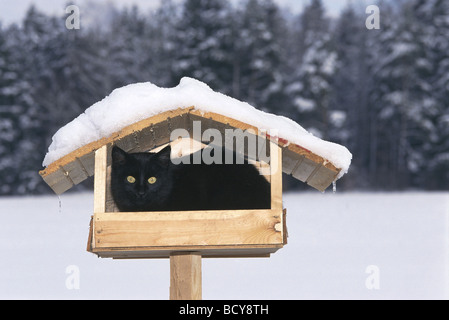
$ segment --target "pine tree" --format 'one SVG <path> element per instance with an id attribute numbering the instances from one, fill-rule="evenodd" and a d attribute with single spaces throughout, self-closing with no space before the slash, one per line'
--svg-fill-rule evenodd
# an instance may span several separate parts
<path id="1" fill-rule="evenodd" d="M 18 157 L 22 157 L 18 149 L 19 142 L 23 139 L 21 127 L 22 125 L 21 116 L 28 106 L 29 98 L 27 91 L 29 87 L 25 81 L 21 79 L 20 65 L 16 58 L 17 50 L 21 48 L 16 43 L 17 27 L 14 25 L 5 30 L 0 27 L 0 179 L 3 183 L 0 187 L 0 195 L 15 194 L 18 185 L 20 168 L 18 165 Z"/>
<path id="2" fill-rule="evenodd" d="M 178 84 L 180 79 L 174 74 L 172 66 L 177 56 L 178 46 L 176 28 L 181 22 L 180 11 L 175 3 L 171 0 L 167 0 L 162 2 L 160 7 L 149 17 L 147 25 L 147 33 L 145 36 L 146 59 L 144 60 L 146 65 L 150 72 L 150 80 L 154 83 L 160 86 L 172 87 Z"/>
<path id="3" fill-rule="evenodd" d="M 396 16 L 392 16 L 390 21 L 384 18 L 384 28 L 379 37 L 379 58 L 375 77 L 376 81 L 374 96 L 376 100 L 377 118 L 378 123 L 377 134 L 378 146 L 376 159 L 380 173 L 378 183 L 385 184 L 398 188 L 411 184 L 418 183 L 417 178 L 426 165 L 426 154 L 429 150 L 429 138 L 434 130 L 430 119 L 434 117 L 436 104 L 429 81 L 431 74 L 431 60 L 426 49 L 425 38 L 422 32 L 422 23 L 410 3 L 405 3 Z"/>
<path id="4" fill-rule="evenodd" d="M 416 0 L 413 8 L 416 13 L 417 20 L 421 22 L 420 26 L 427 59 L 425 65 L 431 65 L 431 71 L 429 75 L 427 84 L 431 90 L 425 104 L 427 117 L 424 119 L 428 134 L 426 138 L 426 147 L 423 161 L 426 165 L 420 170 L 421 176 L 419 180 L 420 186 L 435 189 L 449 189 L 449 109 L 448 105 L 449 97 L 449 61 L 448 57 L 449 47 L 447 40 L 447 36 L 449 31 L 449 4 L 447 1 L 435 0 L 430 1 Z"/>
<path id="5" fill-rule="evenodd" d="M 358 7 L 350 3 L 342 12 L 338 19 L 332 36 L 337 54 L 336 70 L 332 82 L 331 119 L 332 124 L 330 136 L 331 140 L 346 145 L 354 155 L 351 166 L 352 172 L 356 173 L 343 180 L 344 183 L 366 188 L 374 186 L 377 175 L 377 149 L 378 137 L 377 132 L 378 104 L 373 97 L 373 93 L 377 88 L 374 83 L 374 78 L 379 58 L 379 36 L 386 30 L 383 24 L 381 30 L 368 30 L 362 22 L 366 19 L 365 7 Z"/>
<path id="6" fill-rule="evenodd" d="M 302 56 L 301 63 L 295 71 L 289 86 L 288 90 L 292 100 L 296 107 L 298 112 L 297 119 L 304 127 L 317 136 L 325 139 L 329 139 L 330 122 L 329 124 L 330 115 L 329 108 L 332 89 L 331 84 L 332 78 L 335 71 L 336 61 L 337 56 L 333 46 L 328 28 L 328 20 L 324 14 L 324 9 L 320 0 L 313 0 L 311 4 L 305 7 L 304 11 L 301 15 L 301 20 L 302 30 L 300 36 L 302 42 L 300 55 Z"/>
<path id="7" fill-rule="evenodd" d="M 311 47 L 316 41 L 321 39 L 327 35 L 329 31 L 330 20 L 325 16 L 326 12 L 321 0 L 311 0 L 309 5 L 305 6 L 303 11 L 299 17 L 299 28 L 297 28 L 298 32 L 298 55 L 301 61 L 309 47 Z"/>
<path id="8" fill-rule="evenodd" d="M 24 109 L 19 118 L 20 137 L 16 144 L 16 149 L 13 155 L 15 163 L 17 178 L 14 193 L 18 194 L 39 193 L 45 190 L 45 184 L 39 176 L 36 169 L 41 168 L 42 156 L 46 150 L 49 133 L 53 126 L 53 119 L 64 112 L 59 112 L 54 108 L 57 98 L 53 95 L 52 86 L 60 80 L 54 78 L 50 67 L 52 63 L 57 66 L 61 52 L 54 40 L 61 29 L 57 24 L 56 19 L 51 19 L 38 11 L 35 7 L 31 5 L 25 16 L 22 29 L 15 30 L 15 58 L 18 65 L 21 79 L 27 86 L 26 100 L 19 104 Z"/>
<path id="9" fill-rule="evenodd" d="M 262 109 L 281 114 L 288 114 L 288 107 L 287 97 L 284 91 L 285 84 L 283 74 L 283 70 L 286 56 L 283 41 L 285 41 L 286 25 L 277 7 L 272 0 L 249 0 L 238 14 L 238 20 L 235 24 L 236 36 L 234 62 L 234 86 L 236 82 L 238 90 L 234 89 L 234 96 L 247 101 Z"/>
<path id="10" fill-rule="evenodd" d="M 122 11 L 118 12 L 111 24 L 110 30 L 107 31 L 107 53 L 106 62 L 108 66 L 107 71 L 111 88 L 114 89 L 132 83 L 145 81 L 149 80 L 151 72 L 151 67 L 146 59 L 148 58 L 148 46 L 144 46 L 149 42 L 145 42 L 147 28 L 145 18 L 141 16 L 137 7 L 135 6 L 129 9 L 125 7 Z"/>
<path id="11" fill-rule="evenodd" d="M 228 53 L 232 51 L 233 45 L 231 35 L 231 8 L 228 2 L 220 0 L 186 0 L 184 4 L 181 19 L 178 24 L 176 29 L 177 57 L 176 61 L 173 65 L 174 77 L 178 79 L 184 76 L 190 76 L 206 83 L 213 89 L 225 93 L 229 93 L 233 74 L 232 70 L 233 66 L 232 56 Z"/>
<path id="12" fill-rule="evenodd" d="M 17 151 L 14 156 L 18 175 L 16 193 L 21 194 L 42 192 L 49 189 L 36 172 L 41 168 L 42 157 L 46 152 L 52 136 L 57 130 L 82 112 L 89 106 L 103 97 L 105 93 L 102 89 L 102 82 L 97 77 L 105 73 L 96 68 L 94 54 L 89 47 L 92 43 L 80 31 L 65 29 L 64 18 L 48 17 L 31 6 L 25 17 L 22 29 L 17 31 L 17 38 L 18 48 L 15 57 L 20 68 L 20 76 L 24 83 L 30 84 L 27 91 L 28 103 L 22 104 L 23 110 L 19 118 L 21 137 L 17 143 Z"/>

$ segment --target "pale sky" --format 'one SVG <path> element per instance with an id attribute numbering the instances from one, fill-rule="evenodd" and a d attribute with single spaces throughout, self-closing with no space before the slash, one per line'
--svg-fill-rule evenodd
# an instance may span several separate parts
<path id="1" fill-rule="evenodd" d="M 23 17 L 30 4 L 34 3 L 39 10 L 47 14 L 61 15 L 65 15 L 65 9 L 67 5 L 72 4 L 79 5 L 81 6 L 89 0 L 0 0 L 0 20 L 3 24 L 7 24 L 20 21 Z M 136 4 L 144 11 L 152 9 L 158 6 L 161 0 L 98 0 L 94 2 L 101 2 L 106 3 L 110 2 L 115 4 L 119 7 L 126 5 Z M 332 16 L 336 16 L 340 11 L 350 0 L 322 0 L 327 9 L 327 13 Z M 293 13 L 300 12 L 304 5 L 310 2 L 310 0 L 274 0 L 282 7 L 290 8 Z M 360 0 L 360 2 L 366 2 L 366 0 Z"/>

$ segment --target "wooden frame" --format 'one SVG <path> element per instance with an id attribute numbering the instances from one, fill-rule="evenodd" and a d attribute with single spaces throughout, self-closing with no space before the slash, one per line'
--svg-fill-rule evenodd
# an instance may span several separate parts
<path id="1" fill-rule="evenodd" d="M 95 151 L 94 210 L 88 244 L 88 251 L 96 254 L 101 257 L 124 258 L 168 258 L 173 252 L 195 252 L 203 257 L 268 257 L 286 244 L 286 235 L 285 212 L 282 206 L 282 149 L 275 143 L 266 139 L 270 143 L 271 197 L 271 209 L 257 210 L 205 211 L 159 212 L 139 212 L 127 213 L 110 211 L 108 183 L 108 144 Z"/>

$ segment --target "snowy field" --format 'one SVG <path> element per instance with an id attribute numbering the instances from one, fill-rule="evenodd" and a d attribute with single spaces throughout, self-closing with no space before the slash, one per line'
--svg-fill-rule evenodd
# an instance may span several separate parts
<path id="1" fill-rule="evenodd" d="M 203 299 L 449 299 L 449 193 L 338 193 L 327 192 L 323 194 L 311 191 L 306 193 L 286 194 L 283 201 L 287 210 L 288 244 L 269 259 L 203 259 Z M 18 198 L 0 198 L 0 299 L 167 299 L 169 295 L 169 260 L 123 260 L 101 259 L 86 251 L 89 221 L 93 205 L 93 195 L 89 193 L 61 195 L 61 208 L 57 196 Z"/>

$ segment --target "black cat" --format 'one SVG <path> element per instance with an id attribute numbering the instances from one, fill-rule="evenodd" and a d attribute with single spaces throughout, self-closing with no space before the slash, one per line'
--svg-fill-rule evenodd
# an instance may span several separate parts
<path id="1" fill-rule="evenodd" d="M 171 147 L 167 146 L 158 153 L 128 153 L 114 145 L 112 152 L 111 188 L 113 198 L 119 210 L 124 212 L 147 211 L 176 211 L 201 210 L 269 209 L 271 204 L 270 191 L 270 184 L 259 172 L 254 166 L 246 161 L 242 164 L 206 164 L 202 161 L 198 164 L 192 164 L 194 159 L 203 159 L 197 155 L 190 155 L 190 164 L 173 164 L 170 159 Z M 223 162 L 225 153 L 223 148 Z"/>

